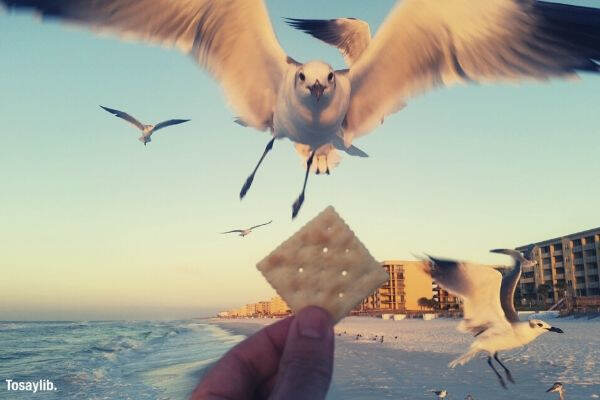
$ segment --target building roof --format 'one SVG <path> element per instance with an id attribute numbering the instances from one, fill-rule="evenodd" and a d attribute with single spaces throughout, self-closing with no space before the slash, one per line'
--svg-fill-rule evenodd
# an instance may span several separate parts
<path id="1" fill-rule="evenodd" d="M 590 234 L 595 234 L 600 233 L 600 227 L 599 227 L 575 233 L 569 234 L 563 236 L 545 240 L 543 241 L 532 243 L 526 245 L 520 246 L 515 249 L 520 250 L 525 250 L 533 246 L 537 246 L 551 244 L 555 242 L 560 241 L 563 239 L 567 239 L 586 236 Z"/>

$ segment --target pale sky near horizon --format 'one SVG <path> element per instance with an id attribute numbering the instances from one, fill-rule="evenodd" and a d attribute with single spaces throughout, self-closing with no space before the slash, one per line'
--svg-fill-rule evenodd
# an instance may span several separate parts
<path id="1" fill-rule="evenodd" d="M 188 57 L 176 51 L 137 43 L 126 43 L 55 23 L 41 23 L 27 14 L 0 14 L 0 168 L 4 173 L 0 194 L 0 320 L 49 319 L 182 318 L 265 299 L 274 294 L 254 264 L 328 205 L 332 204 L 377 259 L 410 259 L 424 253 L 491 263 L 509 262 L 504 257 L 487 253 L 490 248 L 513 247 L 599 226 L 600 116 L 600 77 L 582 75 L 581 80 L 543 84 L 463 86 L 434 91 L 415 99 L 371 134 L 354 142 L 371 156 L 363 159 L 345 157 L 330 176 L 311 176 L 303 209 L 295 222 L 290 220 L 291 204 L 298 195 L 303 177 L 302 165 L 289 140 L 279 140 L 261 168 L 246 199 L 240 203 L 238 193 L 269 139 L 267 134 L 236 125 L 217 84 Z M 363 1 L 299 2 L 269 0 L 267 4 L 279 40 L 289 55 L 300 61 L 322 59 L 341 69 L 345 66 L 337 51 L 283 24 L 282 17 L 311 18 L 358 17 L 370 22 L 373 34 L 395 1 L 382 0 L 365 10 Z M 146 148 L 136 140 L 139 132 L 99 108 L 99 104 L 127 111 L 147 123 L 173 118 L 192 118 L 191 122 L 159 131 Z M 218 232 L 257 224 L 272 219 L 274 223 L 243 238 Z"/>

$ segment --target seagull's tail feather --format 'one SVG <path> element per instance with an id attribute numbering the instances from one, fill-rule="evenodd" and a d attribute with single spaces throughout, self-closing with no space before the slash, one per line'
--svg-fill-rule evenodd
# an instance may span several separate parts
<path id="1" fill-rule="evenodd" d="M 463 365 L 465 364 L 474 358 L 480 351 L 479 349 L 472 349 L 458 358 L 449 363 L 448 366 L 450 368 L 454 368 L 458 365 Z"/>
<path id="2" fill-rule="evenodd" d="M 318 148 L 315 153 L 314 160 L 311 166 L 311 172 L 318 174 L 327 173 L 338 165 L 341 160 L 339 153 L 331 144 L 327 144 Z M 301 158 L 303 167 L 306 167 L 306 163 L 312 150 L 311 150 L 310 146 L 302 144 L 296 143 L 295 147 Z"/>

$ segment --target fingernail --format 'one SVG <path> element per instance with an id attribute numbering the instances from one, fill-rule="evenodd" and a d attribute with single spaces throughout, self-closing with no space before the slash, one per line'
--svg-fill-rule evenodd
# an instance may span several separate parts
<path id="1" fill-rule="evenodd" d="M 307 338 L 316 339 L 323 339 L 331 328 L 331 318 L 325 310 L 317 307 L 307 307 L 299 312 L 296 317 L 299 335 Z"/>

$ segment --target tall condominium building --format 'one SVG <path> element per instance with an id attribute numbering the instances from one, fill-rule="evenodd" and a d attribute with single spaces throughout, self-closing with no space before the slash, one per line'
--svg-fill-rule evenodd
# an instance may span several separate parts
<path id="1" fill-rule="evenodd" d="M 419 310 L 418 299 L 422 297 L 431 298 L 433 294 L 431 286 L 431 280 L 429 276 L 423 272 L 421 267 L 422 263 L 419 261 L 409 261 L 391 260 L 382 262 L 382 266 L 388 274 L 389 278 L 384 284 L 368 297 L 352 311 L 359 313 L 400 313 L 409 310 Z"/>
<path id="2" fill-rule="evenodd" d="M 547 303 L 556 302 L 561 297 L 565 290 L 572 295 L 577 297 L 594 296 L 600 295 L 600 268 L 600 227 L 585 231 L 518 247 L 525 255 L 536 260 L 538 264 L 531 268 L 524 269 L 520 282 L 520 288 L 523 297 L 535 295 L 539 285 L 547 285 L 550 289 L 547 299 Z"/>

